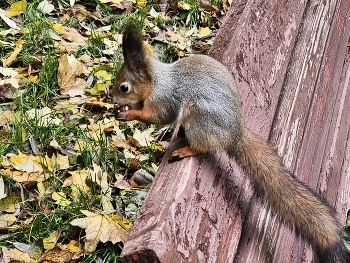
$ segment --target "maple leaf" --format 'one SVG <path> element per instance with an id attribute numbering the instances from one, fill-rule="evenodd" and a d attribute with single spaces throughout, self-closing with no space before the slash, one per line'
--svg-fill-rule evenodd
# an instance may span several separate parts
<path id="1" fill-rule="evenodd" d="M 128 235 L 128 231 L 118 224 L 116 220 L 114 220 L 110 217 L 104 214 L 97 214 L 86 210 L 82 210 L 81 212 L 88 217 L 82 218 L 77 218 L 70 222 L 72 225 L 81 227 L 81 228 L 85 229 L 86 236 L 85 247 L 85 253 L 90 253 L 94 252 L 96 248 L 99 241 L 105 243 L 109 241 L 114 244 L 118 242 L 125 242 Z"/>

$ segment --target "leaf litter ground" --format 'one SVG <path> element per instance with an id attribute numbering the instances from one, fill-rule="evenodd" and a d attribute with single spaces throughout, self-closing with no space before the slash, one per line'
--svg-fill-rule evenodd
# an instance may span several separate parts
<path id="1" fill-rule="evenodd" d="M 121 249 L 159 165 L 173 128 L 151 126 L 136 122 L 120 122 L 114 118 L 114 105 L 109 102 L 108 91 L 113 82 L 113 78 L 122 62 L 121 48 L 122 28 L 129 19 L 133 19 L 142 31 L 149 51 L 166 63 L 194 53 L 207 53 L 230 2 L 226 1 L 140 1 L 106 0 L 78 2 L 72 1 L 35 1 L 28 3 L 23 0 L 0 4 L 0 40 L 2 64 L 0 68 L 0 233 L 1 259 L 5 262 L 118 262 Z"/>

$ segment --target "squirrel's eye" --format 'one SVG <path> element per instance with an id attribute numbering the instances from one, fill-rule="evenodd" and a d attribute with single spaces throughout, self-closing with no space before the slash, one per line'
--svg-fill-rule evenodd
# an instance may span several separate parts
<path id="1" fill-rule="evenodd" d="M 120 86 L 120 91 L 124 93 L 128 93 L 130 91 L 129 86 L 127 83 L 122 83 Z"/>

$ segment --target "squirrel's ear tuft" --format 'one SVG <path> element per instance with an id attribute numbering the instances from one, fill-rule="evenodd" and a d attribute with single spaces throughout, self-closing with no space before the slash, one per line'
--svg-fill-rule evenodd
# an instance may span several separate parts
<path id="1" fill-rule="evenodd" d="M 126 26 L 124 31 L 122 45 L 124 60 L 128 67 L 133 73 L 137 77 L 143 78 L 147 66 L 145 60 L 146 54 L 144 49 L 142 37 L 133 23 L 129 22 Z"/>

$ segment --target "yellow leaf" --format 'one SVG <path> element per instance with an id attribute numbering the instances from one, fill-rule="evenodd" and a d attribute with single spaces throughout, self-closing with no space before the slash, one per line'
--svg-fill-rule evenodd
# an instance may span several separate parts
<path id="1" fill-rule="evenodd" d="M 203 35 L 209 35 L 212 31 L 207 27 L 203 28 L 202 27 L 199 31 L 200 34 Z"/>
<path id="2" fill-rule="evenodd" d="M 115 221 L 119 223 L 124 229 L 129 230 L 132 228 L 133 224 L 132 222 L 125 218 L 122 218 L 116 214 L 112 214 L 110 217 Z"/>
<path id="3" fill-rule="evenodd" d="M 2 59 L 3 65 L 5 67 L 9 66 L 13 61 L 15 61 L 18 55 L 21 51 L 23 49 L 23 45 L 25 42 L 24 40 L 20 39 L 17 40 L 16 46 L 14 50 L 10 56 L 6 59 Z"/>
<path id="4" fill-rule="evenodd" d="M 63 206 L 63 207 L 68 206 L 72 203 L 67 199 L 65 194 L 62 192 L 53 192 L 52 195 L 52 199 L 56 201 L 56 204 Z"/>
<path id="5" fill-rule="evenodd" d="M 94 75 L 98 78 L 97 79 L 96 83 L 93 88 L 89 89 L 86 90 L 89 92 L 93 95 L 99 95 L 105 93 L 105 91 L 112 83 L 112 74 L 111 74 L 104 70 L 99 70 L 101 71 L 97 71 Z"/>
<path id="6" fill-rule="evenodd" d="M 128 234 L 128 231 L 118 224 L 118 222 L 112 218 L 106 215 L 93 213 L 86 210 L 80 211 L 87 216 L 84 218 L 78 218 L 71 221 L 72 225 L 81 227 L 81 228 L 85 229 L 86 236 L 85 247 L 85 253 L 90 253 L 94 252 L 99 242 L 100 241 L 104 243 L 109 241 L 114 244 L 118 242 L 125 242 Z"/>
<path id="7" fill-rule="evenodd" d="M 43 182 L 38 182 L 37 185 L 38 190 L 41 195 L 44 195 L 46 190 L 45 186 Z"/>
<path id="8" fill-rule="evenodd" d="M 72 176 L 72 190 L 71 195 L 77 199 L 81 192 L 85 192 L 86 193 L 90 191 L 90 189 L 86 184 L 86 178 L 89 177 L 89 174 L 87 170 L 79 170 L 75 171 L 71 171 L 69 172 Z"/>
<path id="9" fill-rule="evenodd" d="M 81 151 L 92 149 L 93 147 L 93 143 L 90 141 L 85 140 L 81 139 L 78 139 L 75 144 L 73 149 L 76 151 L 83 152 Z"/>
<path id="10" fill-rule="evenodd" d="M 38 75 L 30 75 L 29 77 L 28 75 L 28 80 L 33 83 L 36 82 L 37 78 L 38 80 Z"/>
<path id="11" fill-rule="evenodd" d="M 52 23 L 52 26 L 54 30 L 55 31 L 59 34 L 65 34 L 67 33 L 65 29 L 63 28 L 62 24 L 56 23 Z"/>
<path id="12" fill-rule="evenodd" d="M 183 10 L 190 10 L 190 5 L 182 1 L 181 1 L 177 3 L 178 8 L 182 9 Z"/>
<path id="13" fill-rule="evenodd" d="M 0 210 L 1 212 L 14 213 L 16 209 L 17 204 L 20 202 L 20 198 L 18 196 L 14 195 L 10 195 L 0 200 Z"/>
<path id="14" fill-rule="evenodd" d="M 68 156 L 60 155 L 62 154 L 57 154 L 56 161 L 58 171 L 59 170 L 64 170 L 70 167 L 69 163 L 69 159 Z"/>
<path id="15" fill-rule="evenodd" d="M 43 245 L 46 250 L 50 250 L 54 248 L 57 242 L 59 237 L 60 237 L 61 231 L 53 231 L 47 238 L 43 238 Z"/>
<path id="16" fill-rule="evenodd" d="M 102 195 L 101 199 L 102 203 L 103 210 L 105 211 L 109 211 L 114 209 L 113 205 L 109 198 L 106 196 Z"/>
<path id="17" fill-rule="evenodd" d="M 69 250 L 70 251 L 74 253 L 81 253 L 82 251 L 82 249 L 74 243 L 74 240 L 71 240 L 69 244 L 67 244 L 67 246 Z"/>
<path id="18" fill-rule="evenodd" d="M 138 0 L 137 2 L 137 6 L 140 7 L 145 7 L 147 4 L 147 0 Z"/>
<path id="19" fill-rule="evenodd" d="M 6 11 L 6 16 L 11 17 L 16 16 L 24 12 L 26 8 L 27 4 L 27 1 L 25 0 L 21 0 L 23 1 L 19 1 L 12 4 L 10 8 Z"/>

